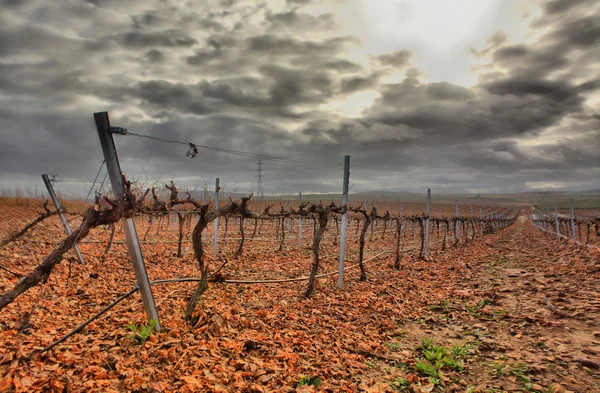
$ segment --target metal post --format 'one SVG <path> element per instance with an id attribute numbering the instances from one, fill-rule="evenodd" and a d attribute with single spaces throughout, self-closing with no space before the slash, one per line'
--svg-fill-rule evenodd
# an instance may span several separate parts
<path id="1" fill-rule="evenodd" d="M 139 287 L 145 311 L 148 319 L 152 319 L 156 321 L 155 330 L 159 331 L 161 327 L 158 314 L 146 269 L 133 218 L 122 218 L 121 221 L 125 235 L 128 249 L 133 265 L 135 274 Z M 121 199 L 123 193 L 122 174 L 112 134 L 114 132 L 126 133 L 126 129 L 111 127 L 107 112 L 97 112 L 94 116 L 112 188 L 115 199 Z"/>
<path id="2" fill-rule="evenodd" d="M 455 232 L 455 236 L 457 244 L 460 243 L 459 234 L 459 222 L 458 218 L 459 214 L 459 206 L 458 199 L 456 199 L 456 217 Z"/>
<path id="3" fill-rule="evenodd" d="M 575 250 L 576 246 L 576 237 L 575 233 L 574 214 L 574 199 L 571 199 L 570 201 L 571 215 L 571 228 L 573 243 L 573 247 Z"/>
<path id="4" fill-rule="evenodd" d="M 471 216 L 474 217 L 474 212 L 473 205 L 471 205 L 470 209 L 471 207 Z"/>
<path id="5" fill-rule="evenodd" d="M 429 248 L 429 233 L 430 221 L 429 216 L 430 212 L 431 190 L 427 188 L 427 192 L 426 213 L 425 227 L 424 250 L 424 256 L 428 258 Z"/>
<path id="6" fill-rule="evenodd" d="M 403 204 L 401 204 L 400 207 L 400 215 L 402 218 L 403 214 Z"/>
<path id="7" fill-rule="evenodd" d="M 217 217 L 214 221 L 214 237 L 213 252 L 215 257 L 217 257 L 218 253 L 218 236 L 219 222 L 219 218 Z M 219 193 L 220 189 L 219 184 L 219 178 L 216 178 L 215 191 L 215 209 L 219 210 Z"/>
<path id="8" fill-rule="evenodd" d="M 559 225 L 558 212 L 557 205 L 555 202 L 555 222 L 557 237 L 560 242 L 561 237 Z"/>
<path id="9" fill-rule="evenodd" d="M 287 228 L 288 240 L 291 232 L 292 223 L 293 219 L 291 217 L 288 222 Z M 287 210 L 289 213 L 290 209 L 290 203 L 291 203 L 289 199 L 287 201 Z"/>
<path id="10" fill-rule="evenodd" d="M 64 214 L 61 207 L 60 202 L 56 195 L 50 180 L 47 174 L 42 174 L 42 178 L 45 185 L 49 193 L 49 195 L 56 209 L 58 210 L 60 219 L 68 237 L 73 233 Z M 82 254 L 76 242 L 73 246 L 73 248 L 81 265 L 86 265 Z M 37 191 L 37 185 L 36 187 L 36 193 Z"/>
<path id="11" fill-rule="evenodd" d="M 302 216 L 299 216 L 298 227 L 298 248 L 301 249 L 302 233 Z M 303 205 L 302 204 L 302 195 L 300 191 L 299 196 L 299 206 Z"/>
<path id="12" fill-rule="evenodd" d="M 208 186 L 206 182 L 205 181 L 205 186 L 204 190 L 203 203 L 205 206 L 207 203 L 208 198 L 207 195 L 208 191 L 207 188 Z M 203 239 L 207 238 L 207 230 L 206 226 L 203 230 L 202 237 Z"/>
<path id="13" fill-rule="evenodd" d="M 482 208 L 480 208 L 480 219 L 483 219 Z"/>
<path id="14" fill-rule="evenodd" d="M 338 288 L 342 289 L 344 281 L 344 273 L 345 251 L 346 241 L 347 219 L 347 212 L 344 212 L 342 216 L 342 222 L 341 229 L 339 267 L 338 284 Z M 349 178 L 349 174 L 350 156 L 346 154 L 344 162 L 343 185 L 343 197 L 342 208 L 345 209 L 348 202 Z"/>

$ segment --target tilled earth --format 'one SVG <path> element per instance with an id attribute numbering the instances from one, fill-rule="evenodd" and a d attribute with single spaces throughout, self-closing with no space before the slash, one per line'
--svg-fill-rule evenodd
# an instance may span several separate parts
<path id="1" fill-rule="evenodd" d="M 33 352 L 59 338 L 133 287 L 134 278 L 124 245 L 116 244 L 106 257 L 103 244 L 82 244 L 87 263 L 85 268 L 65 260 L 45 285 L 31 290 L 0 313 L 0 391 L 88 392 L 194 392 L 198 391 L 267 392 L 318 391 L 498 392 L 502 391 L 581 392 L 600 391 L 599 261 L 597 250 L 575 251 L 534 229 L 524 216 L 511 227 L 444 252 L 434 252 L 432 261 L 417 261 L 415 240 L 405 240 L 403 269 L 392 269 L 393 254 L 379 254 L 393 248 L 392 235 L 375 235 L 367 244 L 367 257 L 378 256 L 367 264 L 368 280 L 360 283 L 356 269 L 348 270 L 344 290 L 337 290 L 337 276 L 320 279 L 314 295 L 308 300 L 301 296 L 306 283 L 236 285 L 214 282 L 198 306 L 199 322 L 192 328 L 183 321 L 184 308 L 195 284 L 183 283 L 153 286 L 163 330 L 142 343 L 130 337 L 129 322 L 145 323 L 139 293 L 129 298 L 64 343 L 40 356 Z M 298 250 L 294 241 L 288 242 L 280 253 L 276 242 L 248 242 L 244 256 L 229 258 L 223 273 L 227 278 L 259 280 L 292 277 L 307 274 L 312 256 L 309 249 Z M 50 221 L 31 235 L 0 250 L 0 264 L 23 274 L 32 269 L 55 245 L 43 243 L 62 239 L 57 220 Z M 199 275 L 189 249 L 182 258 L 176 258 L 172 244 L 145 244 L 144 251 L 151 280 Z M 35 214 L 25 209 L 16 208 L 0 217 L 3 226 L 19 227 Z M 337 250 L 331 238 L 323 243 L 323 273 L 336 270 Z M 18 281 L 3 271 L 0 275 L 0 291 L 5 291 Z M 351 237 L 349 264 L 353 264 L 356 245 Z M 105 240 L 106 232 L 91 238 Z M 29 325 L 22 324 L 30 312 Z M 212 267 L 221 263 L 212 259 Z"/>

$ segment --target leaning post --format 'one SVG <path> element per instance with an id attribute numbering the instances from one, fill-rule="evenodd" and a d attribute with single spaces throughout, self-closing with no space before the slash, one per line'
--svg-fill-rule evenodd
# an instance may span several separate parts
<path id="1" fill-rule="evenodd" d="M 133 218 L 122 218 L 121 221 L 125 235 L 128 249 L 133 264 L 135 275 L 137 280 L 146 314 L 148 319 L 156 321 L 155 330 L 160 332 L 161 326 L 157 310 L 149 279 L 147 274 L 142 252 L 136 230 L 135 224 Z M 122 199 L 123 195 L 123 191 L 122 174 L 113 137 L 114 133 L 126 135 L 127 130 L 119 127 L 111 127 L 108 114 L 107 112 L 96 112 L 94 116 L 112 188 L 115 199 Z"/>
<path id="2" fill-rule="evenodd" d="M 47 174 L 42 174 L 42 178 L 45 185 L 48 191 L 50 197 L 54 205 L 58 212 L 61 221 L 67 235 L 68 236 L 72 235 L 72 231 L 65 216 L 63 211 L 59 200 L 54 190 L 51 182 Z M 81 265 L 86 265 L 82 254 L 76 242 L 73 246 L 73 248 L 77 256 L 78 260 Z M 37 185 L 36 188 L 37 191 Z"/>

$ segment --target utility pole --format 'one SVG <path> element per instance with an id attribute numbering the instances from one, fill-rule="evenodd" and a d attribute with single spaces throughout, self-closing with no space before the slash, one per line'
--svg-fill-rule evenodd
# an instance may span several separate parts
<path id="1" fill-rule="evenodd" d="M 258 196 L 262 201 L 264 191 L 263 187 L 262 170 L 262 166 L 263 162 L 260 158 L 257 163 L 258 167 L 257 171 L 258 173 L 257 178 L 258 176 L 257 191 Z"/>

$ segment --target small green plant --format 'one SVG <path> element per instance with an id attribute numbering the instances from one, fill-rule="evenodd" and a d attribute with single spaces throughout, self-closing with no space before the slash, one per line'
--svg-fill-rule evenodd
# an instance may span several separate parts
<path id="1" fill-rule="evenodd" d="M 429 381 L 435 385 L 439 385 L 441 381 L 440 371 L 445 368 L 455 371 L 462 372 L 465 368 L 462 359 L 468 356 L 469 350 L 469 344 L 457 345 L 448 348 L 434 344 L 433 340 L 428 338 L 423 338 L 420 345 L 415 348 L 422 353 L 423 358 L 418 361 L 413 367 L 415 372 L 428 377 Z"/>
<path id="2" fill-rule="evenodd" d="M 447 311 L 449 307 L 450 304 L 449 301 L 446 300 L 442 301 L 438 302 L 440 303 L 429 305 L 428 308 L 433 311 L 437 311 L 442 310 Z"/>
<path id="3" fill-rule="evenodd" d="M 514 375 L 515 375 L 518 381 L 522 384 L 526 386 L 530 385 L 531 383 L 530 379 L 525 375 L 525 374 L 529 372 L 529 370 L 525 364 L 521 363 L 520 362 L 517 366 L 511 365 L 509 368 L 509 372 Z"/>
<path id="4" fill-rule="evenodd" d="M 425 360 L 421 360 L 415 364 L 414 369 L 419 373 L 428 377 L 428 379 L 432 384 L 437 385 L 441 384 L 441 379 L 439 373 L 440 364 L 433 364 Z"/>
<path id="5" fill-rule="evenodd" d="M 390 383 L 391 387 L 396 390 L 401 391 L 406 389 L 410 386 L 411 382 L 404 378 L 396 378 L 395 380 Z"/>
<path id="6" fill-rule="evenodd" d="M 494 377 L 498 378 L 502 378 L 506 376 L 508 374 L 505 370 L 506 366 L 504 364 L 500 363 L 495 363 L 491 364 L 491 373 Z"/>
<path id="7" fill-rule="evenodd" d="M 392 351 L 396 351 L 402 348 L 401 344 L 393 342 L 387 342 L 383 344 L 390 350 Z"/>
<path id="8" fill-rule="evenodd" d="M 533 345 L 539 348 L 544 351 L 549 351 L 550 349 L 545 342 L 541 341 L 538 342 Z"/>
<path id="9" fill-rule="evenodd" d="M 421 343 L 421 345 L 417 347 L 417 350 L 426 350 L 432 347 L 433 345 L 433 339 L 427 338 L 422 338 Z"/>
<path id="10" fill-rule="evenodd" d="M 481 315 L 480 310 L 491 304 L 491 300 L 487 298 L 485 298 L 480 300 L 477 304 L 470 306 L 467 305 L 466 308 L 467 312 L 468 312 L 475 318 L 479 318 Z"/>
<path id="11" fill-rule="evenodd" d="M 151 318 L 147 324 L 141 324 L 139 325 L 135 323 L 131 323 L 127 325 L 128 329 L 133 333 L 127 337 L 137 340 L 139 343 L 143 343 L 149 339 L 157 324 L 157 321 Z"/>
<path id="12" fill-rule="evenodd" d="M 316 388 L 320 387 L 321 381 L 318 377 L 314 377 L 306 376 L 303 375 L 295 385 L 294 387 L 303 386 L 313 386 Z"/>

